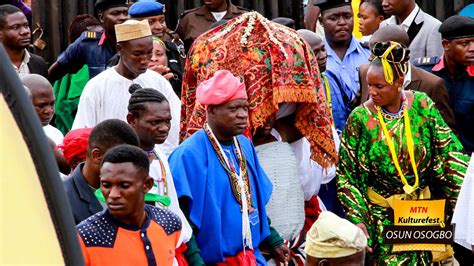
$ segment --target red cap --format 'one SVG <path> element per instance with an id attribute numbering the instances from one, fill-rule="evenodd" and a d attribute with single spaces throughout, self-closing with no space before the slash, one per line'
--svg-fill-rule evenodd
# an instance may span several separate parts
<path id="1" fill-rule="evenodd" d="M 57 147 L 61 149 L 68 165 L 71 166 L 71 162 L 73 158 L 85 159 L 86 157 L 88 146 L 88 140 L 91 132 L 93 128 L 82 128 L 73 130 L 66 134 L 62 144 Z"/>

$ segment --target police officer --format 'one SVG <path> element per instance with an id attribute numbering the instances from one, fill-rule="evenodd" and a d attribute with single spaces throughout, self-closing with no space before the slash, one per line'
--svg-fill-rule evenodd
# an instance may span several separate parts
<path id="1" fill-rule="evenodd" d="M 168 31 L 165 20 L 165 6 L 158 2 L 136 2 L 130 7 L 129 12 L 130 18 L 140 20 L 147 19 L 150 25 L 151 30 L 154 37 L 157 37 L 162 40 L 166 47 L 166 54 L 168 61 L 167 65 L 170 72 L 174 74 L 169 80 L 174 90 L 178 96 L 180 96 L 181 90 L 182 78 L 184 65 L 183 60 L 185 59 L 184 46 L 181 40 L 176 41 L 172 34 Z M 164 72 L 159 74 L 165 74 Z"/>
<path id="2" fill-rule="evenodd" d="M 127 0 L 98 0 L 95 5 L 95 10 L 102 25 L 104 30 L 102 32 L 86 31 L 60 55 L 55 63 L 50 67 L 49 71 L 50 79 L 55 80 L 59 79 L 67 73 L 77 73 L 84 65 L 88 66 L 90 78 L 95 76 L 107 68 L 107 63 L 116 53 L 116 39 L 114 25 L 122 23 L 128 19 L 128 11 Z"/>
<path id="3" fill-rule="evenodd" d="M 223 19 L 229 20 L 239 16 L 247 11 L 249 11 L 241 7 L 233 5 L 229 0 L 204 0 L 204 5 L 198 8 L 185 11 L 182 15 L 177 27 L 176 32 L 184 42 L 186 51 L 188 51 L 193 41 L 201 34 L 209 30 L 212 24 Z"/>
<path id="4" fill-rule="evenodd" d="M 442 44 L 444 51 L 442 57 L 419 58 L 415 60 L 415 65 L 419 66 L 442 78 L 445 82 L 455 117 L 457 126 L 457 132 L 466 152 L 470 154 L 474 151 L 474 70 L 474 18 L 455 15 L 445 20 L 440 26 L 439 31 L 442 36 Z"/>
<path id="5" fill-rule="evenodd" d="M 139 1 L 138 3 L 134 3 L 130 8 L 129 13 L 130 17 L 136 19 L 142 19 L 147 18 L 154 36 L 160 38 L 161 40 L 168 41 L 175 43 L 182 57 L 185 58 L 184 48 L 184 44 L 177 34 L 177 33 L 173 31 L 168 28 L 165 20 L 166 6 L 163 2 L 163 0 L 148 0 L 146 1 Z"/>

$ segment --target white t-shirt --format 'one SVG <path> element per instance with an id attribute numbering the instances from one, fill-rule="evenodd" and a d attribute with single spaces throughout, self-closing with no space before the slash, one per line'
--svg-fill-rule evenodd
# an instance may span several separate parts
<path id="1" fill-rule="evenodd" d="M 154 71 L 148 70 L 133 80 L 129 80 L 121 75 L 112 67 L 102 72 L 93 78 L 86 84 L 79 101 L 78 109 L 72 129 L 88 127 L 93 127 L 99 123 L 107 119 L 120 119 L 126 122 L 126 116 L 128 113 L 128 102 L 131 96 L 128 89 L 133 82 L 144 88 L 152 88 L 161 92 L 168 100 L 172 117 L 171 126 L 168 137 L 164 143 L 160 145 L 163 152 L 168 156 L 179 144 L 179 128 L 181 108 L 181 102 L 173 90 L 169 82 L 161 75 Z"/>
<path id="2" fill-rule="evenodd" d="M 64 138 L 64 136 L 61 131 L 54 127 L 50 125 L 46 125 L 48 126 L 43 126 L 44 133 L 51 139 L 55 142 L 56 145 L 58 145 L 62 143 Z"/>
<path id="3" fill-rule="evenodd" d="M 221 19 L 226 15 L 227 11 L 222 11 L 224 12 L 211 12 L 214 17 L 216 20 L 217 21 L 223 20 Z"/>

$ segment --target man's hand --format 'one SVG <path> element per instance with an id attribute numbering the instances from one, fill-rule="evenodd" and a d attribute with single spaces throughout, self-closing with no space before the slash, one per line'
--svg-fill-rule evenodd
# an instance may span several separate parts
<path id="1" fill-rule="evenodd" d="M 173 77 L 174 76 L 173 73 L 168 72 L 171 70 L 167 67 L 162 65 L 156 65 L 152 67 L 150 67 L 150 70 L 152 70 L 162 75 L 167 79 L 169 79 Z"/>
<path id="2" fill-rule="evenodd" d="M 364 233 L 368 240 L 370 239 L 370 235 L 369 235 L 366 227 L 365 224 L 361 223 L 359 223 L 355 225 L 360 228 Z M 367 251 L 369 252 L 373 252 L 373 249 L 371 247 L 367 246 Z"/>
<path id="3" fill-rule="evenodd" d="M 276 248 L 271 251 L 271 254 L 274 260 L 277 260 L 275 261 L 285 264 L 283 265 L 287 265 L 289 260 L 290 260 L 290 251 L 288 247 L 284 244 L 282 244 L 282 245 Z"/>

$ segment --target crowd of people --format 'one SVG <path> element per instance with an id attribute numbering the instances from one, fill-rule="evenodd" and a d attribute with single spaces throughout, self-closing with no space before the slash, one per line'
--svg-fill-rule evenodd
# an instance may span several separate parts
<path id="1" fill-rule="evenodd" d="M 87 265 L 430 265 L 453 265 L 454 257 L 460 265 L 474 265 L 474 182 L 474 96 L 474 20 L 471 6 L 442 22 L 423 11 L 414 0 L 362 0 L 355 15 L 350 0 L 311 0 L 306 3 L 305 29 L 297 29 L 292 18 L 269 19 L 224 0 L 206 0 L 201 7 L 183 12 L 175 31 L 166 28 L 166 7 L 157 0 L 96 0 L 95 17 L 87 14 L 77 16 L 69 25 L 68 46 L 54 62 L 47 63 L 31 49 L 30 14 L 25 13 L 25 5 L 0 5 L 0 40 L 29 96 L 55 156 L 75 223 L 82 253 Z M 457 223 L 453 243 L 442 250 L 397 250 L 385 241 L 383 231 L 393 224 L 394 202 L 398 200 L 446 199 L 445 224 Z M 354 16 L 358 16 L 361 39 L 354 37 Z"/>

